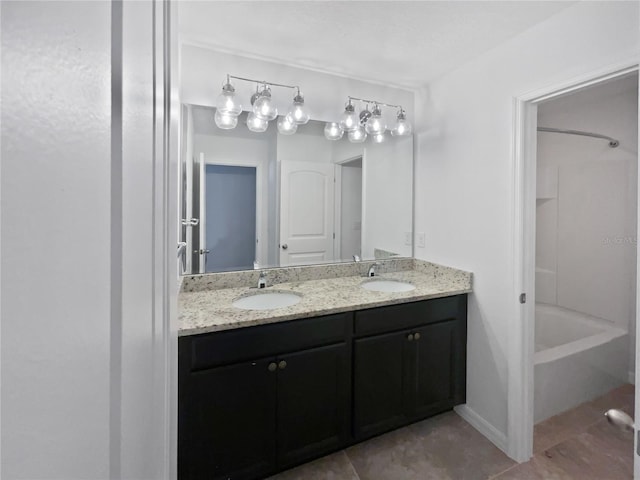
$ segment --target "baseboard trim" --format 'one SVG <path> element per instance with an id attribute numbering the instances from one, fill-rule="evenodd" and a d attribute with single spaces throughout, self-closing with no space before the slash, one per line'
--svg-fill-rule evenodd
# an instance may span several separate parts
<path id="1" fill-rule="evenodd" d="M 507 455 L 508 444 L 506 435 L 497 429 L 466 404 L 465 404 L 454 407 L 454 411 L 477 430 L 497 447 Z"/>

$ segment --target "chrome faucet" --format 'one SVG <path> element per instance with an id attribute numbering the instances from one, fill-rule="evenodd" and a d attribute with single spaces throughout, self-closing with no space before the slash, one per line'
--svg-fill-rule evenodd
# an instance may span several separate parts
<path id="1" fill-rule="evenodd" d="M 373 277 L 376 275 L 375 268 L 375 267 L 380 266 L 380 264 L 376 262 L 377 263 L 372 264 L 368 271 L 367 277 Z"/>
<path id="2" fill-rule="evenodd" d="M 265 272 L 260 272 L 257 288 L 260 289 L 264 288 L 267 286 L 266 283 L 266 276 Z"/>
<path id="3" fill-rule="evenodd" d="M 356 254 L 352 256 L 354 257 L 353 258 L 354 262 L 360 262 L 361 260 L 360 256 Z"/>

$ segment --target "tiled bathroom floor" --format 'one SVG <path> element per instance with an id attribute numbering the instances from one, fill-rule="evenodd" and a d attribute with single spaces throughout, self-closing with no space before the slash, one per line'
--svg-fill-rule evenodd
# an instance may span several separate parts
<path id="1" fill-rule="evenodd" d="M 552 479 L 611 480 L 633 479 L 633 434 L 619 431 L 608 424 L 603 414 L 608 408 L 619 408 L 632 415 L 634 404 L 634 386 L 624 385 L 603 396 L 540 423 L 534 428 L 534 456 L 528 463 L 516 464 L 454 412 L 449 412 L 375 438 L 315 461 L 273 476 L 270 480 L 472 480 L 479 479 L 506 480 Z"/>

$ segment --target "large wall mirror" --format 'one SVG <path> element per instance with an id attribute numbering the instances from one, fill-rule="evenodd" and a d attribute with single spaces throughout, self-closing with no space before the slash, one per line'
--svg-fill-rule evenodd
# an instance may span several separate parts
<path id="1" fill-rule="evenodd" d="M 253 133 L 245 127 L 246 112 L 240 116 L 238 129 L 220 130 L 214 122 L 215 107 L 184 104 L 182 108 L 181 155 L 182 203 L 182 240 L 187 243 L 187 254 L 183 263 L 183 273 L 191 274 L 220 272 L 270 267 L 352 261 L 355 256 L 365 259 L 412 255 L 412 226 L 413 141 L 411 137 L 388 137 L 384 143 L 350 143 L 346 137 L 335 142 L 324 138 L 324 122 L 312 121 L 300 126 L 294 135 L 281 135 L 272 121 L 264 133 Z"/>

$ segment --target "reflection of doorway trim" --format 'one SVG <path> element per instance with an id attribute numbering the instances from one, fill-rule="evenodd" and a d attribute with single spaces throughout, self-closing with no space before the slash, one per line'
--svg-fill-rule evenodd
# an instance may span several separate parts
<path id="1" fill-rule="evenodd" d="M 508 369 L 507 392 L 508 411 L 507 452 L 510 457 L 518 461 L 527 461 L 533 454 L 533 367 L 535 303 L 535 201 L 536 185 L 537 105 L 543 101 L 634 72 L 638 72 L 638 60 L 634 60 L 596 72 L 535 92 L 514 98 L 513 134 L 514 144 L 512 170 L 512 196 L 513 214 L 511 228 L 513 243 L 511 263 L 513 267 L 513 288 L 510 306 L 513 320 L 509 326 L 507 360 Z M 520 293 L 526 293 L 527 301 L 523 305 L 519 301 Z M 637 302 L 635 318 L 640 318 L 639 309 Z M 636 379 L 640 372 L 636 371 Z M 634 459 L 637 465 L 637 455 Z"/>
<path id="2" fill-rule="evenodd" d="M 342 169 L 344 164 L 360 159 L 363 163 L 362 169 L 364 169 L 364 153 L 363 153 L 335 162 L 334 204 L 334 257 L 336 261 L 345 260 L 349 260 L 348 258 L 344 259 L 342 257 L 341 245 L 342 233 L 341 227 L 342 219 Z M 361 235 L 360 244 L 362 247 L 362 233 L 364 229 L 362 225 L 364 222 L 364 214 L 361 212 Z M 362 176 L 362 193 L 364 193 L 364 170 Z M 362 195 L 362 212 L 364 209 L 364 195 Z"/>
<path id="3" fill-rule="evenodd" d="M 265 179 L 263 172 L 263 167 L 261 161 L 250 159 L 233 161 L 217 160 L 207 160 L 204 153 L 200 152 L 200 161 L 202 170 L 207 165 L 251 167 L 256 169 L 256 229 L 257 243 L 255 251 L 255 260 L 261 266 L 267 257 L 267 231 L 266 216 L 264 211 L 266 203 L 263 198 L 263 192 L 266 191 L 264 183 Z M 201 220 L 200 227 L 200 244 L 202 249 L 205 232 L 204 221 L 206 217 L 206 203 L 205 199 L 206 189 L 200 188 L 200 216 Z M 202 175 L 201 171 L 201 185 L 206 182 L 206 175 Z M 205 273 L 201 267 L 199 273 Z"/>

